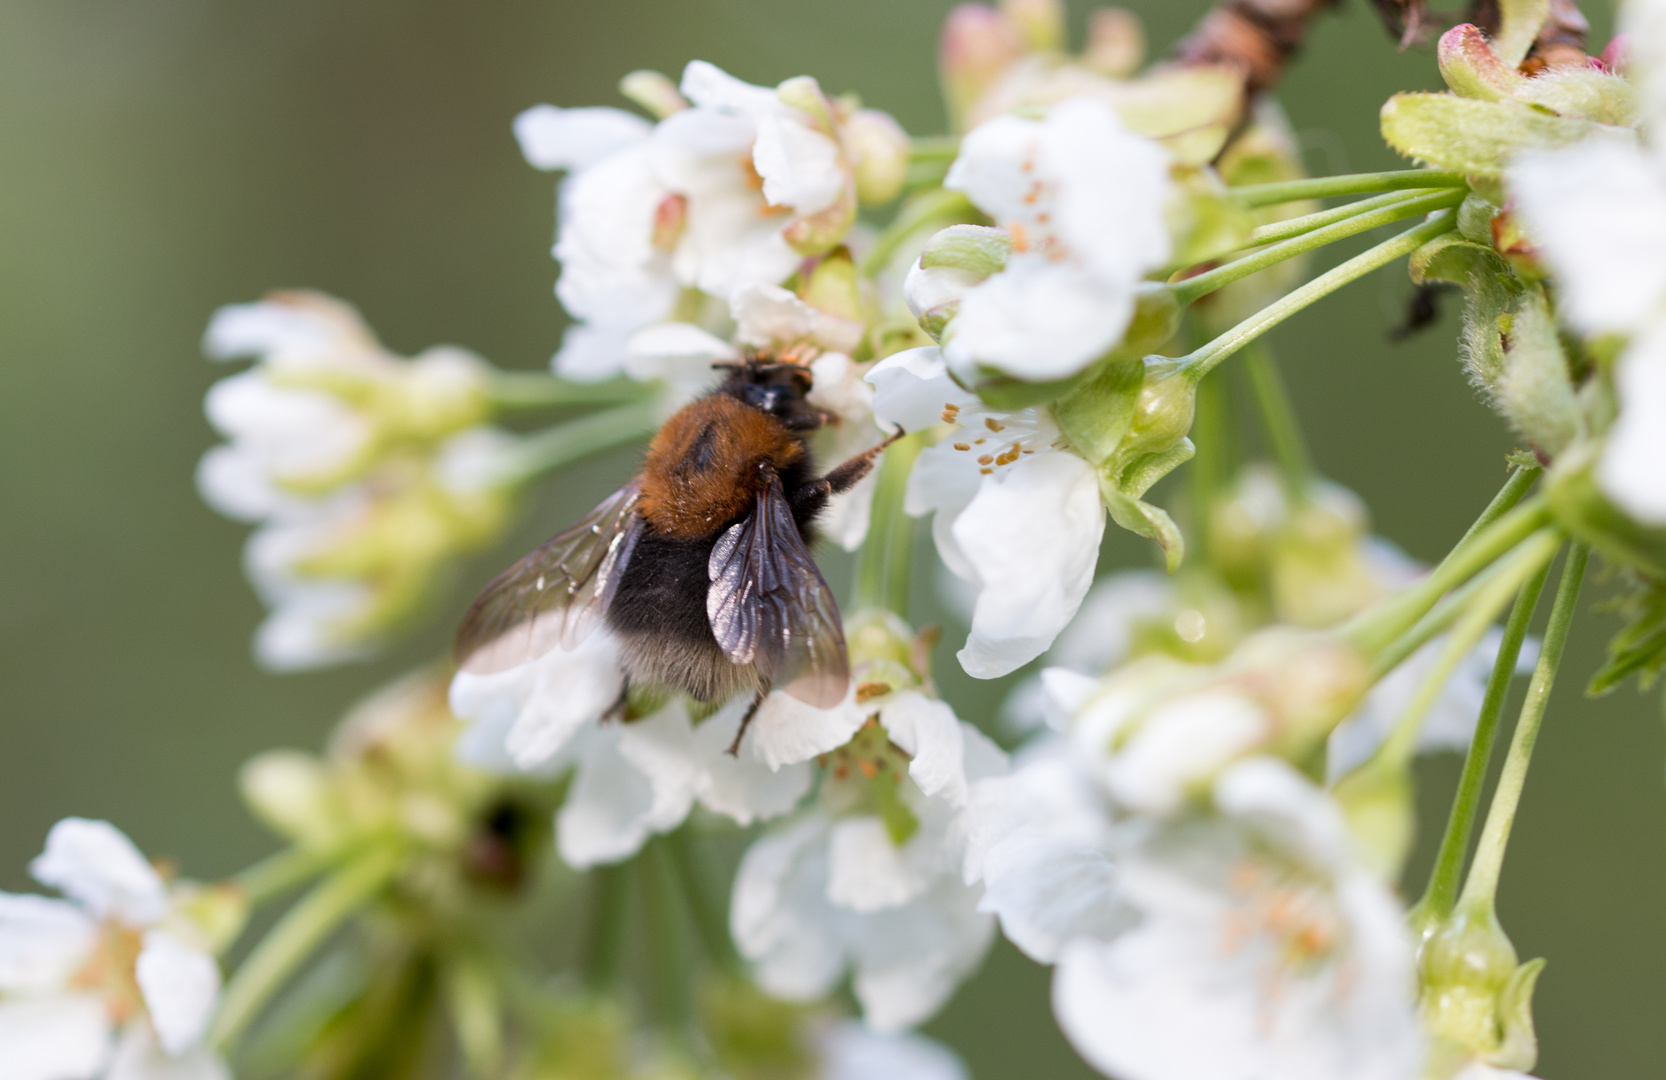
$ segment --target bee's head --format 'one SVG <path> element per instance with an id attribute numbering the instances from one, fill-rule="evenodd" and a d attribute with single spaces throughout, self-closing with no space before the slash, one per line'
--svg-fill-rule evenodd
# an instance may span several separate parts
<path id="1" fill-rule="evenodd" d="M 734 398 L 751 407 L 776 417 L 792 430 L 813 430 L 826 422 L 826 415 L 807 404 L 806 397 L 812 386 L 811 372 L 802 364 L 752 356 L 740 362 L 714 364 L 715 368 L 729 372 L 717 392 Z"/>

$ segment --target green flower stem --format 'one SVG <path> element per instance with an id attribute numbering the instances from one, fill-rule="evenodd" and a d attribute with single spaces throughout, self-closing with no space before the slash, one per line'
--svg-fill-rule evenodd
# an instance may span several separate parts
<path id="1" fill-rule="evenodd" d="M 879 476 L 873 496 L 869 529 L 861 550 L 853 607 L 854 611 L 885 607 L 901 615 L 906 615 L 913 548 L 913 523 L 904 508 L 908 480 L 915 462 L 930 436 L 926 431 L 905 436 L 885 450 L 879 465 Z"/>
<path id="2" fill-rule="evenodd" d="M 1251 208 L 1293 201 L 1349 195 L 1420 188 L 1449 187 L 1465 187 L 1467 179 L 1460 173 L 1420 169 L 1357 174 L 1241 186 L 1228 189 L 1228 196 L 1240 206 Z"/>
<path id="3" fill-rule="evenodd" d="M 1535 667 L 1459 903 L 1490 903 L 1496 894 L 1504 856 L 1524 786 L 1527 772 L 1577 605 L 1589 552 L 1584 544 L 1571 545 L 1550 614 L 1538 662 Z"/>
<path id="4" fill-rule="evenodd" d="M 665 1027 L 676 1034 L 686 1030 L 693 1015 L 692 987 L 676 894 L 678 889 L 667 841 L 663 838 L 654 838 L 644 850 L 641 871 L 645 886 L 643 890 L 649 958 L 649 973 L 655 1008 Z"/>
<path id="5" fill-rule="evenodd" d="M 1448 637 L 1433 668 L 1426 675 L 1377 755 L 1391 768 L 1404 768 L 1415 752 L 1417 736 L 1428 713 L 1460 664 L 1473 652 L 1508 600 L 1536 578 L 1541 582 L 1563 539 L 1557 531 L 1546 528 L 1533 536 L 1503 559 L 1470 601 Z"/>
<path id="6" fill-rule="evenodd" d="M 1192 510 L 1190 527 L 1187 531 L 1187 542 L 1206 552 L 1210 549 L 1211 516 L 1226 482 L 1228 442 L 1226 435 L 1227 407 L 1226 388 L 1216 380 L 1205 380 L 1197 386 L 1191 436 L 1197 448 L 1190 462 L 1190 498 Z"/>
<path id="7" fill-rule="evenodd" d="M 911 139 L 910 158 L 917 161 L 930 160 L 952 161 L 958 154 L 960 146 L 960 138 L 956 136 L 930 136 Z"/>
<path id="8" fill-rule="evenodd" d="M 1457 790 L 1425 892 L 1415 910 L 1413 925 L 1426 925 L 1445 918 L 1453 910 L 1464 862 L 1494 746 L 1499 723 L 1522 646 L 1549 573 L 1551 563 L 1547 560 L 1521 587 L 1507 621 L 1495 663 L 1488 682 L 1472 740 L 1465 757 Z"/>
<path id="9" fill-rule="evenodd" d="M 712 901 L 691 848 L 694 839 L 686 825 L 669 835 L 666 842 L 671 862 L 702 948 L 708 960 L 727 970 L 740 971 L 742 966 L 731 938 L 721 906 Z"/>
<path id="10" fill-rule="evenodd" d="M 648 436 L 657 429 L 663 417 L 662 407 L 658 399 L 649 399 L 595 413 L 560 424 L 523 438 L 513 451 L 503 476 L 505 483 L 516 484 L 594 453 Z"/>
<path id="11" fill-rule="evenodd" d="M 382 890 L 402 865 L 405 853 L 402 847 L 390 844 L 377 847 L 323 881 L 291 908 L 241 964 L 225 990 L 218 1013 L 209 1034 L 209 1044 L 223 1050 L 230 1046 L 306 958 L 350 916 Z"/>
<path id="12" fill-rule="evenodd" d="M 1170 288 L 1177 301 L 1184 305 L 1261 270 L 1346 238 L 1427 212 L 1455 207 L 1462 201 L 1465 192 L 1458 189 L 1443 189 L 1396 197 L 1386 205 L 1350 215 L 1325 226 L 1312 229 L 1195 276 L 1174 283 Z"/>
<path id="13" fill-rule="evenodd" d="M 1296 313 L 1349 283 L 1415 250 L 1423 244 L 1453 228 L 1456 213 L 1449 209 L 1440 212 L 1436 217 L 1373 247 L 1303 285 L 1193 352 L 1174 361 L 1174 367 L 1190 367 L 1199 379 L 1225 359 Z M 1305 237 L 1290 243 L 1300 243 Z"/>
<path id="14" fill-rule="evenodd" d="M 595 993 L 602 994 L 609 992 L 617 981 L 624 951 L 631 877 L 635 868 L 635 860 L 619 864 L 599 866 L 591 871 L 590 930 L 580 965 L 586 985 Z"/>
<path id="15" fill-rule="evenodd" d="M 493 374 L 485 386 L 485 394 L 492 405 L 499 409 L 548 408 L 638 401 L 655 395 L 658 389 L 651 384 L 623 378 L 591 383 L 570 381 L 542 372 L 500 371 Z"/>
<path id="16" fill-rule="evenodd" d="M 331 866 L 344 860 L 346 854 L 339 848 L 311 848 L 298 846 L 285 849 L 238 873 L 232 882 L 241 892 L 250 907 L 257 906 L 313 878 Z"/>
<path id="17" fill-rule="evenodd" d="M 1304 438 L 1278 367 L 1264 343 L 1258 342 L 1246 348 L 1243 363 L 1273 454 L 1282 474 L 1288 494 L 1293 502 L 1301 503 L 1307 496 L 1314 474 Z"/>
<path id="18" fill-rule="evenodd" d="M 1498 560 L 1551 521 L 1548 500 L 1542 495 L 1520 505 L 1462 541 L 1434 570 L 1411 586 L 1366 610 L 1338 629 L 1339 634 L 1369 656 L 1377 656 L 1418 623 L 1446 593 Z"/>
<path id="19" fill-rule="evenodd" d="M 1427 197 L 1431 192 L 1427 189 L 1416 189 L 1411 191 L 1395 191 L 1309 214 L 1270 223 L 1253 229 L 1247 247 L 1280 242 L 1310 233 L 1327 226 L 1380 209 Z"/>
<path id="20" fill-rule="evenodd" d="M 861 263 L 860 272 L 866 278 L 874 278 L 884 270 L 901 246 L 913 235 L 934 220 L 964 219 L 976 215 L 975 209 L 965 195 L 957 191 L 937 190 L 919 194 L 906 202 L 891 223 L 876 239 Z"/>

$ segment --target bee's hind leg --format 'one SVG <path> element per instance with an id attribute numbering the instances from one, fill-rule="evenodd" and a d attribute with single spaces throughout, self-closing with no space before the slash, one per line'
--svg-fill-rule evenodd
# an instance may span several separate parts
<path id="1" fill-rule="evenodd" d="M 770 686 L 765 682 L 757 691 L 752 701 L 744 714 L 731 744 L 726 751 L 732 757 L 738 756 L 738 752 L 745 734 L 761 705 L 770 692 Z"/>

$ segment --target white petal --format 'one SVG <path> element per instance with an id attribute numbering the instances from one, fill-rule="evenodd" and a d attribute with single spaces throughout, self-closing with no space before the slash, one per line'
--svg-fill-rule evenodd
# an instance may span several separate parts
<path id="1" fill-rule="evenodd" d="M 866 374 L 865 380 L 875 388 L 873 411 L 877 422 L 885 431 L 893 431 L 899 427 L 907 431 L 927 430 L 943 422 L 943 414 L 950 404 L 958 408 L 970 407 L 978 399 L 952 381 L 939 349 L 935 345 L 897 352 L 883 359 Z"/>
<path id="2" fill-rule="evenodd" d="M 281 672 L 308 670 L 366 658 L 374 653 L 374 644 L 346 637 L 346 628 L 373 602 L 374 596 L 367 586 L 357 581 L 323 581 L 287 591 L 278 607 L 258 627 L 254 642 L 255 659 L 265 670 Z"/>
<path id="3" fill-rule="evenodd" d="M 686 65 L 679 91 L 692 103 L 702 108 L 717 109 L 753 115 L 784 112 L 786 108 L 779 100 L 774 90 L 749 84 L 733 77 L 706 61 L 695 60 Z"/>
<path id="4" fill-rule="evenodd" d="M 949 705 L 915 691 L 905 691 L 894 695 L 885 705 L 880 719 L 895 744 L 911 755 L 908 774 L 926 796 L 942 796 L 956 806 L 965 803 L 967 781 L 964 768 L 964 743 L 960 722 Z"/>
<path id="5" fill-rule="evenodd" d="M 942 1007 L 962 981 L 977 969 L 994 937 L 994 919 L 976 910 L 978 891 L 946 876 L 924 897 L 908 905 L 879 912 L 864 919 L 852 987 L 870 1029 L 893 1033 L 925 1021 Z"/>
<path id="6" fill-rule="evenodd" d="M 654 795 L 654 805 L 648 816 L 655 826 L 668 821 L 680 822 L 692 808 L 695 799 L 709 783 L 706 761 L 695 741 L 695 731 L 682 700 L 676 699 L 653 715 L 622 725 L 618 745 L 620 755 L 650 780 Z"/>
<path id="7" fill-rule="evenodd" d="M 0 893 L 0 993 L 39 993 L 65 986 L 85 963 L 98 937 L 95 921 L 73 903 L 37 896 Z"/>
<path id="8" fill-rule="evenodd" d="M 760 118 L 753 156 L 756 169 L 763 180 L 764 198 L 773 205 L 791 206 L 800 215 L 814 214 L 831 206 L 840 196 L 849 180 L 840 158 L 839 147 L 833 140 L 794 117 L 768 114 Z"/>
<path id="9" fill-rule="evenodd" d="M 367 418 L 333 395 L 319 391 L 275 386 L 261 369 L 252 369 L 219 381 L 211 387 L 205 399 L 205 413 L 218 431 L 245 444 L 278 478 L 305 478 L 342 467 L 361 453 L 373 433 Z"/>
<path id="10" fill-rule="evenodd" d="M 102 1073 L 110 1052 L 111 1027 L 104 1003 L 98 996 L 87 994 L 0 1000 L 0 1075 L 10 1080 L 93 1080 Z"/>
<path id="11" fill-rule="evenodd" d="M 1034 381 L 1060 379 L 1078 373 L 1118 342 L 1133 313 L 1133 284 L 1105 282 L 1071 265 L 1055 263 L 1042 254 L 1015 255 L 1004 269 L 966 291 L 944 342 L 944 355 L 957 372 L 981 364 L 993 365 L 1019 378 Z"/>
<path id="12" fill-rule="evenodd" d="M 807 760 L 846 744 L 867 718 L 868 712 L 855 704 L 853 686 L 840 706 L 828 710 L 818 709 L 782 692 L 774 692 L 767 697 L 758 710 L 746 738 L 758 756 L 772 769 Z"/>
<path id="13" fill-rule="evenodd" d="M 201 1041 L 217 1007 L 221 982 L 219 968 L 213 956 L 186 944 L 168 932 L 153 929 L 144 935 L 142 950 L 136 961 L 136 978 L 160 1044 L 167 1055 L 178 1056 Z"/>
<path id="14" fill-rule="evenodd" d="M 1088 98 L 1075 98 L 1061 103 L 1048 113 L 1041 169 L 1059 179 L 1054 209 L 1060 234 L 1104 280 L 1132 282 L 1167 262 L 1170 254 L 1170 240 L 1164 212 L 1171 194 L 1170 163 L 1166 151 L 1155 141 L 1128 133 L 1108 104 Z"/>
<path id="15" fill-rule="evenodd" d="M 730 298 L 730 311 L 737 324 L 735 340 L 742 344 L 762 348 L 809 341 L 841 355 L 860 344 L 863 329 L 860 323 L 838 317 L 812 307 L 787 290 L 774 285 L 754 284 L 743 288 Z M 825 394 L 833 370 L 823 363 L 822 374 L 814 376 L 817 387 Z M 848 369 L 850 359 L 845 355 L 844 364 Z"/>
<path id="16" fill-rule="evenodd" d="M 1270 719 L 1259 705 L 1240 695 L 1224 692 L 1205 692 L 1181 696 L 1154 709 L 1114 757 L 1104 777 L 1111 791 L 1123 804 L 1153 815 L 1166 815 L 1178 809 L 1194 786 L 1215 776 L 1224 766 L 1264 740 L 1271 729 Z"/>
<path id="17" fill-rule="evenodd" d="M 730 931 L 740 952 L 755 963 L 758 982 L 770 992 L 794 1000 L 812 1000 L 829 992 L 837 983 L 845 967 L 844 939 L 851 917 L 827 902 L 826 818 L 813 816 L 766 834 L 749 846 L 736 873 L 730 908 Z"/>
<path id="18" fill-rule="evenodd" d="M 916 832 L 915 837 L 901 847 L 894 842 L 881 819 L 865 815 L 840 819 L 832 828 L 829 839 L 829 878 L 827 896 L 833 903 L 864 914 L 902 905 L 921 895 L 942 874 L 943 860 L 931 848 L 938 838 L 922 836 L 924 828 Z"/>
<path id="19" fill-rule="evenodd" d="M 580 382 L 596 382 L 615 378 L 623 374 L 626 342 L 638 328 L 634 323 L 613 324 L 576 322 L 568 326 L 563 335 L 561 347 L 551 359 L 551 368 L 558 376 Z"/>
<path id="20" fill-rule="evenodd" d="M 203 1047 L 194 1047 L 177 1056 L 170 1055 L 159 1046 L 155 1035 L 146 1024 L 130 1024 L 122 1035 L 104 1080 L 232 1080 L 232 1074 L 224 1062 L 215 1054 Z"/>
<path id="21" fill-rule="evenodd" d="M 986 275 L 948 266 L 922 267 L 917 260 L 906 274 L 903 290 L 905 303 L 916 318 L 923 318 L 929 313 L 950 304 L 958 304 L 967 291 L 984 279 Z"/>
<path id="22" fill-rule="evenodd" d="M 573 781 L 557 819 L 557 848 L 564 861 L 576 869 L 621 861 L 637 852 L 653 832 L 667 831 L 679 824 L 687 809 L 657 798 L 651 780 L 619 753 L 620 725 L 612 724 L 587 730 Z"/>
<path id="23" fill-rule="evenodd" d="M 1048 452 L 1020 460 L 1003 475 L 985 477 L 978 494 L 953 523 L 953 536 L 975 571 L 980 588 L 968 643 L 957 655 L 966 671 L 977 678 L 993 678 L 1007 673 L 1040 655 L 1075 614 L 1092 582 L 1105 520 L 1095 472 L 1088 463 L 1068 452 Z"/>
<path id="24" fill-rule="evenodd" d="M 742 714 L 751 702 L 749 696 L 743 696 L 701 723 L 694 731 L 694 750 L 705 771 L 705 782 L 699 794 L 699 802 L 708 809 L 729 817 L 744 826 L 792 811 L 809 789 L 813 778 L 812 766 L 805 761 L 773 768 L 762 758 L 755 737 L 745 740 L 737 756 L 726 753 Z"/>
<path id="25" fill-rule="evenodd" d="M 1622 354 L 1615 377 L 1620 401 L 1620 414 L 1610 433 L 1596 472 L 1600 485 L 1617 503 L 1640 521 L 1655 526 L 1666 525 L 1666 473 L 1661 464 L 1666 461 L 1666 326 L 1654 325 Z M 1660 260 L 1666 265 L 1666 253 Z"/>
<path id="26" fill-rule="evenodd" d="M 1025 201 L 1034 184 L 1033 174 L 1043 135 L 1042 124 L 1036 120 L 1014 116 L 1001 116 L 979 125 L 965 137 L 944 181 L 946 189 L 964 191 L 974 203 L 998 222 L 1011 220 L 1024 214 L 1027 205 Z"/>
<path id="27" fill-rule="evenodd" d="M 1594 139 L 1564 150 L 1520 155 L 1507 173 L 1511 195 L 1531 234 L 1558 277 L 1568 318 L 1580 329 L 1596 333 L 1635 330 L 1657 315 L 1666 299 L 1666 180 L 1636 146 L 1609 139 Z"/>
<path id="28" fill-rule="evenodd" d="M 208 505 L 220 513 L 235 520 L 252 523 L 293 508 L 298 501 L 279 490 L 274 484 L 268 462 L 245 446 L 222 444 L 211 448 L 200 460 L 195 475 L 198 493 Z"/>
<path id="29" fill-rule="evenodd" d="M 1131 570 L 1111 574 L 1095 583 L 1071 623 L 1059 636 L 1049 654 L 1049 662 L 1086 674 L 1098 675 L 1117 665 L 1126 657 L 1137 624 L 1163 615 L 1175 604 L 1176 594 L 1172 581 L 1163 574 L 1149 570 Z"/>
<path id="30" fill-rule="evenodd" d="M 1235 816 L 1258 818 L 1258 826 L 1318 865 L 1342 866 L 1348 847 L 1347 829 L 1335 801 L 1281 758 L 1257 757 L 1241 761 L 1223 772 L 1215 784 L 1215 802 L 1222 812 Z"/>
<path id="31" fill-rule="evenodd" d="M 263 355 L 286 358 L 349 354 L 377 349 L 376 341 L 352 306 L 319 294 L 300 293 L 260 302 L 223 306 L 214 313 L 203 339 L 204 352 L 213 359 L 224 360 Z"/>
<path id="32" fill-rule="evenodd" d="M 31 863 L 30 871 L 39 882 L 58 889 L 87 908 L 95 917 L 116 916 L 134 926 L 146 926 L 162 918 L 168 907 L 167 889 L 159 875 L 126 835 L 108 822 L 71 817 L 59 821 L 49 832 L 44 852 Z"/>
<path id="33" fill-rule="evenodd" d="M 916 1035 L 881 1035 L 869 1031 L 860 1024 L 847 1021 L 836 1026 L 820 1038 L 821 1080 L 971 1080 L 964 1065 L 952 1051 L 935 1041 Z"/>
<path id="34" fill-rule="evenodd" d="M 652 130 L 652 124 L 643 118 L 623 110 L 601 107 L 579 108 L 560 108 L 545 104 L 527 109 L 515 118 L 513 130 L 524 156 L 533 167 L 546 171 L 582 169 L 628 146 L 644 141 Z"/>

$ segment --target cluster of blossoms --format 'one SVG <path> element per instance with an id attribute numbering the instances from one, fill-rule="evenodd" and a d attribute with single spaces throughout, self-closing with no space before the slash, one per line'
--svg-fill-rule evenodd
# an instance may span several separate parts
<path id="1" fill-rule="evenodd" d="M 493 543 L 534 475 L 647 434 L 710 391 L 716 368 L 767 362 L 803 378 L 816 459 L 837 463 L 895 436 L 875 474 L 832 497 L 818 528 L 859 559 L 855 602 L 843 622 L 849 685 L 816 708 L 782 689 L 709 702 L 634 678 L 624 631 L 602 624 L 502 670 L 424 670 L 352 711 L 323 755 L 272 751 L 244 769 L 244 798 L 288 848 L 219 888 L 171 882 L 104 823 L 61 822 L 33 872 L 68 900 L 0 895 L 0 1073 L 38 1080 L 221 1078 L 233 1060 L 320 1076 L 416 1075 L 443 1029 L 471 1076 L 956 1080 L 966 1070 L 949 1050 L 915 1034 L 978 968 L 998 931 L 1053 973 L 1053 1013 L 1083 1059 L 1118 1080 L 1487 1080 L 1535 1066 L 1532 993 L 1542 961 L 1520 963 L 1493 910 L 1500 865 L 1590 549 L 1620 568 L 1630 617 L 1595 688 L 1666 667 L 1666 170 L 1666 5 L 1635 0 L 1624 9 L 1630 47 L 1572 61 L 1544 6 L 1503 4 L 1498 26 L 1456 26 L 1438 46 L 1448 93 L 1396 95 L 1381 114 L 1388 144 L 1432 169 L 1308 180 L 1274 102 L 1264 56 L 1223 52 L 1221 26 L 1284 34 L 1323 5 L 1238 0 L 1166 63 L 1143 70 L 1139 27 L 1126 12 L 1097 12 L 1084 53 L 1068 54 L 1057 3 L 958 7 L 945 27 L 941 57 L 954 137 L 913 140 L 890 117 L 801 77 L 760 88 L 696 60 L 679 81 L 637 71 L 620 88 L 641 110 L 536 106 L 514 122 L 525 158 L 559 180 L 556 293 L 572 320 L 548 373 L 504 372 L 456 348 L 394 357 L 339 300 L 291 292 L 221 310 L 206 335 L 211 356 L 257 360 L 209 392 L 208 417 L 228 441 L 203 458 L 198 485 L 214 507 L 255 524 L 247 570 L 273 612 L 255 639 L 263 663 L 293 669 L 367 656 L 425 607 L 458 557 Z M 1370 532 L 1364 505 L 1309 462 L 1261 335 L 1307 305 L 1404 255 L 1414 281 L 1466 291 L 1462 356 L 1478 388 L 1526 444 L 1501 495 L 1439 566 L 1425 569 Z M 927 517 L 947 600 L 967 609 L 955 659 L 970 678 L 994 680 L 1043 661 L 1009 689 L 999 744 L 943 701 L 931 673 L 940 631 L 908 623 L 915 519 Z M 1430 750 L 1467 750 L 1463 776 L 1424 897 L 1408 909 L 1399 892 L 1414 825 L 1411 759 Z M 1240 353 L 1276 466 L 1234 458 L 1216 366 Z M 1534 674 L 1467 878 L 1466 855 L 1511 678 Z M 314 880 L 224 987 L 216 955 L 240 933 L 247 909 Z M 1106 520 L 1153 542 L 1165 569 L 1098 573 Z M 750 829 L 724 905 L 705 895 L 707 833 Z M 1406 229 L 1303 284 L 1306 254 L 1396 221 Z M 533 969 L 532 920 L 551 907 L 571 926 L 557 977 Z M 512 410 L 614 405 L 524 436 L 488 425 Z M 1569 549 L 1542 645 L 1526 634 L 1552 562 Z M 1165 508 L 1146 496 L 1194 456 L 1191 491 Z"/>

